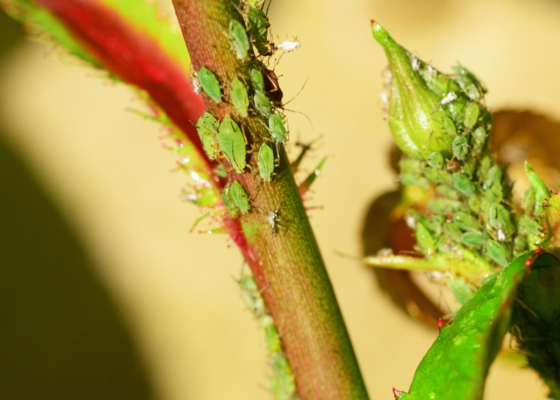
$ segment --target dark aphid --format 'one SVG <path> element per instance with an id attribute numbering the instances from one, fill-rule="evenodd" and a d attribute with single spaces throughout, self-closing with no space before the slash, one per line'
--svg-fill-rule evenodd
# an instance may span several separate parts
<path id="1" fill-rule="evenodd" d="M 454 172 L 460 169 L 461 164 L 459 161 L 455 160 L 451 160 L 447 163 L 446 168 L 447 170 L 451 172 Z"/>
<path id="2" fill-rule="evenodd" d="M 270 70 L 265 67 L 264 66 L 262 70 L 263 74 L 265 91 L 269 94 L 269 98 L 273 105 L 277 107 L 281 106 L 283 96 L 283 92 L 281 90 L 279 86 L 278 79 L 274 71 Z"/>

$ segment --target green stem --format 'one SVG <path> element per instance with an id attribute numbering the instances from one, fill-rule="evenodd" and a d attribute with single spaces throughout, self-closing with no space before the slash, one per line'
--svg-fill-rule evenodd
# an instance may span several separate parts
<path id="1" fill-rule="evenodd" d="M 252 207 L 250 212 L 240 217 L 244 240 L 241 248 L 278 328 L 290 364 L 294 373 L 299 394 L 304 399 L 368 399 L 367 393 L 337 301 L 309 222 L 283 146 L 278 146 L 279 164 L 270 183 L 263 182 L 258 176 L 257 148 L 269 134 L 263 120 L 256 115 L 243 119 L 242 127 L 253 150 L 247 169 L 241 174 L 230 171 L 229 179 L 239 181 L 249 196 Z M 174 0 L 175 8 L 195 71 L 203 66 L 214 72 L 222 84 L 225 100 L 233 77 L 246 75 L 251 61 L 253 67 L 260 64 L 251 54 L 249 63 L 240 64 L 231 48 L 227 34 L 231 18 L 243 21 L 230 0 Z M 208 112 L 220 119 L 227 115 L 240 120 L 234 108 L 226 102 L 217 103 L 205 97 Z M 279 215 L 278 226 L 273 230 L 267 222 L 269 212 L 277 210 Z"/>

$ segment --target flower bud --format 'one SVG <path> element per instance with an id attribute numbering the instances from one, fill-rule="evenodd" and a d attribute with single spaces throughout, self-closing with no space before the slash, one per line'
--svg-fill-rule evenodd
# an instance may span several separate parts
<path id="1" fill-rule="evenodd" d="M 443 109 L 442 106 L 457 100 L 457 96 L 452 89 L 462 90 L 458 84 L 437 71 L 421 62 L 392 39 L 384 28 L 372 20 L 372 29 L 374 38 L 383 46 L 387 56 L 392 76 L 390 91 L 389 108 L 389 123 L 392 134 L 397 144 L 404 153 L 419 159 L 425 159 L 434 152 L 444 155 L 447 159 L 451 157 L 450 146 L 453 137 L 456 133 L 453 122 Z"/>

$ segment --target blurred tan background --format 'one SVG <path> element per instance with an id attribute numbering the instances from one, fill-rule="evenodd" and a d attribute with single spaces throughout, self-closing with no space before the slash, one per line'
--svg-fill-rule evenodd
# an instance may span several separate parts
<path id="1" fill-rule="evenodd" d="M 169 172 L 175 167 L 173 156 L 163 148 L 159 128 L 126 110 L 142 105 L 125 87 L 113 85 L 45 46 L 20 40 L 4 17 L 2 25 L 4 48 L 0 76 L 0 399 L 162 399 L 167 400 L 268 399 L 266 357 L 260 332 L 243 302 L 232 276 L 237 276 L 243 260 L 227 238 L 188 232 L 199 212 L 179 198 L 188 181 L 183 174 Z M 296 36 L 303 46 L 297 52 L 285 55 L 276 70 L 287 100 L 296 94 L 307 79 L 304 91 L 287 107 L 303 112 L 313 121 L 314 131 L 302 115 L 290 115 L 291 139 L 309 140 L 324 134 L 323 146 L 305 163 L 308 170 L 325 154 L 330 157 L 308 203 L 325 209 L 309 211 L 372 398 L 392 399 L 391 387 L 407 390 L 416 366 L 437 335 L 401 314 L 377 288 L 370 271 L 356 262 L 336 256 L 335 250 L 359 256 L 361 227 L 366 208 L 374 197 L 394 187 L 394 177 L 388 166 L 389 132 L 383 117 L 380 98 L 385 55 L 371 36 L 369 19 L 376 19 L 403 45 L 445 72 L 459 61 L 477 74 L 489 88 L 487 103 L 493 110 L 508 107 L 533 109 L 560 119 L 560 0 L 372 0 L 364 1 L 274 0 L 269 13 L 274 33 L 282 40 Z M 499 362 L 492 369 L 485 398 L 491 400 L 545 400 L 547 392 L 534 373 Z"/>

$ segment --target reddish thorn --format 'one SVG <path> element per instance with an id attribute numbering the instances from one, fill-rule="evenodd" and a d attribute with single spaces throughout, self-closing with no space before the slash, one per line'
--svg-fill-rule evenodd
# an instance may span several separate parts
<path id="1" fill-rule="evenodd" d="M 443 318 L 439 318 L 438 323 L 438 328 L 440 332 L 441 332 L 443 325 L 444 327 L 444 323 L 442 319 Z"/>
<path id="2" fill-rule="evenodd" d="M 536 254 L 540 254 L 544 252 L 543 248 L 541 247 L 537 248 L 539 249 L 534 250 L 535 255 Z"/>
<path id="3" fill-rule="evenodd" d="M 530 267 L 532 264 L 533 260 L 529 257 L 525 262 L 524 264 L 526 267 Z"/>
<path id="4" fill-rule="evenodd" d="M 372 26 L 376 24 L 376 23 L 372 18 L 371 23 Z"/>
<path id="5" fill-rule="evenodd" d="M 392 389 L 395 399 L 398 400 L 401 394 L 405 392 L 397 390 L 393 387 Z"/>

